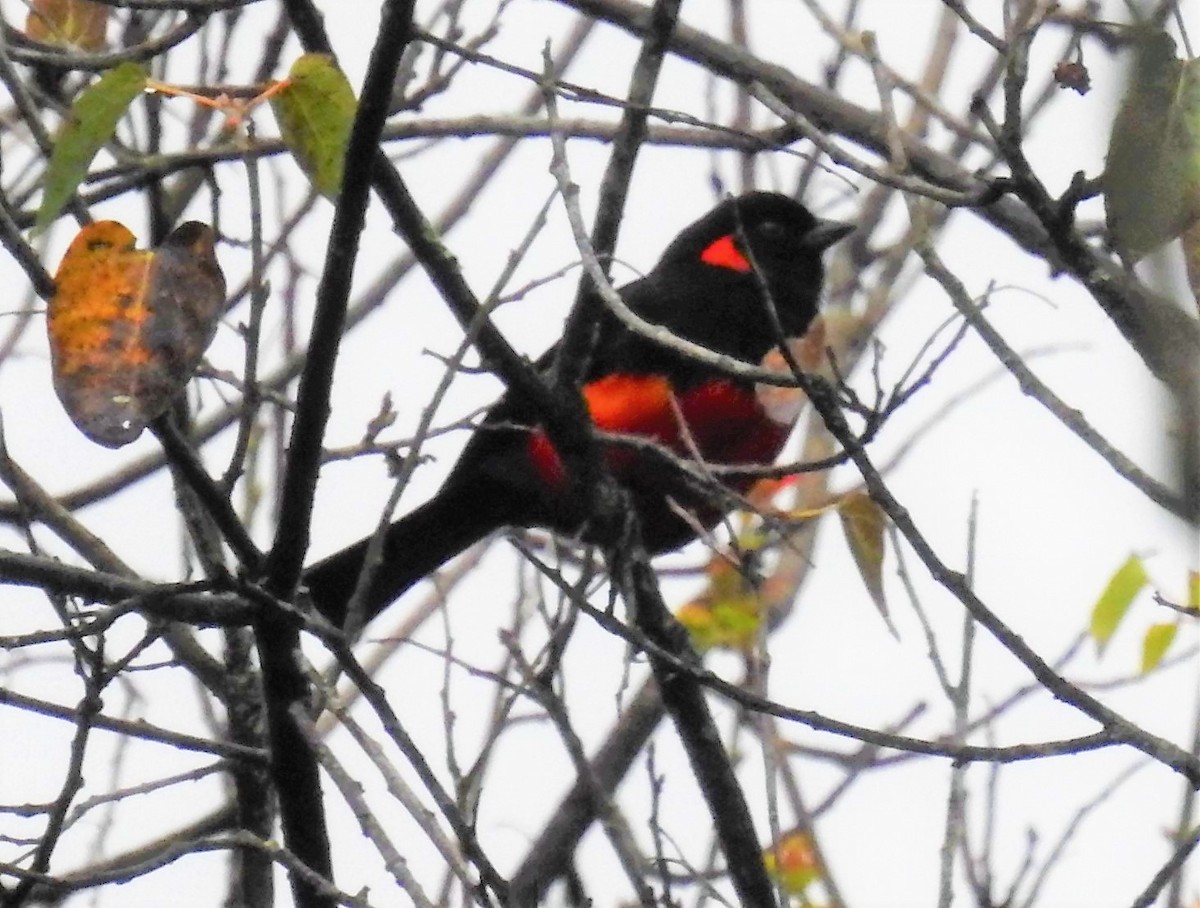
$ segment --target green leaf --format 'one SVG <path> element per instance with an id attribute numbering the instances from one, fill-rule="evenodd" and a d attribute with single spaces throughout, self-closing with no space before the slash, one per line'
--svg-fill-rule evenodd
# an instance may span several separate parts
<path id="1" fill-rule="evenodd" d="M 1181 61 L 1175 56 L 1175 43 L 1165 32 L 1148 30 L 1135 43 L 1137 54 L 1126 95 L 1112 125 L 1103 183 L 1108 226 L 1115 249 L 1130 264 L 1183 233 L 1200 218 L 1200 61 Z"/>
<path id="2" fill-rule="evenodd" d="M 1150 672 L 1158 666 L 1176 636 L 1178 625 L 1174 623 L 1153 625 L 1147 631 L 1143 640 L 1143 647 L 1141 669 L 1142 674 Z"/>
<path id="3" fill-rule="evenodd" d="M 1093 608 L 1089 630 L 1097 645 L 1098 652 L 1102 652 L 1120 624 L 1136 596 L 1149 581 L 1142 559 L 1132 554 L 1126 561 L 1111 577 L 1105 589 Z"/>
<path id="4" fill-rule="evenodd" d="M 356 111 L 357 102 L 349 82 L 327 54 L 306 54 L 297 59 L 290 69 L 288 79 L 270 101 L 283 140 L 317 191 L 331 199 L 335 199 L 342 182 L 345 152 Z"/>
<path id="5" fill-rule="evenodd" d="M 41 232 L 55 219 L 83 181 L 96 154 L 114 135 L 118 123 L 134 99 L 144 90 L 147 79 L 146 69 L 137 64 L 125 62 L 108 71 L 97 81 L 82 92 L 72 105 L 70 117 L 57 137 L 45 176 L 42 203 L 37 215 L 34 233 Z"/>

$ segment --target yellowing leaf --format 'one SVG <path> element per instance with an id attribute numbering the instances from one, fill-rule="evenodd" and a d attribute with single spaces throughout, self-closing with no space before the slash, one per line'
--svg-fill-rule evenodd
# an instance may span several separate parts
<path id="1" fill-rule="evenodd" d="M 1188 594 L 1187 605 L 1189 609 L 1200 611 L 1200 572 L 1194 571 L 1189 571 L 1188 578 Z"/>
<path id="2" fill-rule="evenodd" d="M 718 647 L 745 651 L 752 647 L 758 638 L 764 615 L 762 601 L 754 586 L 737 567 L 724 557 L 715 554 L 708 565 L 709 587 L 703 594 L 680 608 L 676 613 L 676 618 L 688 631 L 694 646 L 700 653 Z"/>
<path id="3" fill-rule="evenodd" d="M 1178 627 L 1175 623 L 1152 625 L 1147 631 L 1143 640 L 1141 671 L 1144 674 L 1150 672 L 1160 664 L 1176 635 Z"/>
<path id="4" fill-rule="evenodd" d="M 146 88 L 147 72 L 137 64 L 126 62 L 108 71 L 96 82 L 82 92 L 72 105 L 70 117 L 56 139 L 44 180 L 43 199 L 36 218 L 35 232 L 41 231 L 55 219 L 85 178 L 92 160 L 103 145 L 113 137 L 118 123 L 131 103 Z"/>
<path id="5" fill-rule="evenodd" d="M 1120 624 L 1136 596 L 1149 581 L 1142 560 L 1137 555 L 1131 555 L 1112 576 L 1093 609 L 1089 629 L 1091 636 L 1096 640 L 1098 652 L 1102 652 Z"/>
<path id="6" fill-rule="evenodd" d="M 783 514 L 791 521 L 812 520 L 838 508 L 839 502 L 831 503 L 809 508 L 793 508 L 788 510 Z"/>
<path id="7" fill-rule="evenodd" d="M 345 153 L 357 106 L 352 87 L 328 55 L 314 53 L 300 56 L 291 67 L 288 78 L 270 100 L 283 140 L 317 191 L 331 199 L 336 197 L 342 182 Z"/>
<path id="8" fill-rule="evenodd" d="M 892 633 L 896 632 L 889 618 L 882 580 L 882 568 L 884 553 L 884 535 L 886 516 L 880 507 L 864 492 L 851 492 L 842 498 L 837 507 L 847 541 L 861 576 L 873 601 Z"/>
<path id="9" fill-rule="evenodd" d="M 121 447 L 137 438 L 149 422 L 164 412 L 189 379 L 213 336 L 224 300 L 225 281 L 215 257 L 213 231 L 194 221 L 181 225 L 153 252 L 136 249 L 136 239 L 128 229 L 115 221 L 102 221 L 84 227 L 71 244 L 56 274 L 56 289 L 47 316 L 55 390 L 72 421 L 86 436 L 104 446 Z"/>
<path id="10" fill-rule="evenodd" d="M 1174 41 L 1162 31 L 1147 31 L 1135 44 L 1137 56 L 1126 95 L 1112 125 L 1103 183 L 1108 226 L 1115 248 L 1128 263 L 1137 262 L 1149 252 L 1178 236 L 1200 218 L 1200 61 L 1182 61 L 1176 58 Z"/>
<path id="11" fill-rule="evenodd" d="M 767 849 L 763 855 L 764 866 L 770 876 L 790 895 L 802 895 L 807 887 L 820 876 L 819 866 L 811 838 L 805 832 L 794 831 L 784 835 L 776 846 Z"/>
<path id="12" fill-rule="evenodd" d="M 25 33 L 31 39 L 49 44 L 79 48 L 90 52 L 104 48 L 106 27 L 111 7 L 93 0 L 31 0 L 26 20 Z"/>

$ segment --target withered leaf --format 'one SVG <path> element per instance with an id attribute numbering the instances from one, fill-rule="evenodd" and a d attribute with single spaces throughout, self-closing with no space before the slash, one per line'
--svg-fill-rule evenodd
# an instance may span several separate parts
<path id="1" fill-rule="evenodd" d="M 886 514 L 867 493 L 855 491 L 845 495 L 836 506 L 850 550 L 867 590 L 893 636 L 897 634 L 889 616 L 883 583 L 884 533 L 887 521 Z"/>
<path id="2" fill-rule="evenodd" d="M 83 227 L 69 248 L 56 275 L 56 290 L 47 315 L 55 389 L 70 418 L 83 433 L 101 445 L 118 448 L 135 440 L 149 422 L 165 411 L 193 374 L 213 336 L 224 301 L 225 281 L 215 255 L 213 230 L 195 221 L 182 224 L 154 251 L 137 250 L 134 234 L 116 221 L 102 221 Z"/>
<path id="3" fill-rule="evenodd" d="M 31 0 L 25 26 L 25 33 L 29 38 L 43 43 L 95 51 L 104 48 L 107 23 L 111 11 L 109 6 L 90 0 Z"/>

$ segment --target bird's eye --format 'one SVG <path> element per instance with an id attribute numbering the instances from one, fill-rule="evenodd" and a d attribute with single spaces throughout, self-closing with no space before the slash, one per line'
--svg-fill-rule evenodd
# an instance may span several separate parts
<path id="1" fill-rule="evenodd" d="M 787 226 L 778 221 L 765 221 L 759 225 L 756 231 L 761 238 L 770 242 L 783 242 L 787 237 L 789 232 Z"/>

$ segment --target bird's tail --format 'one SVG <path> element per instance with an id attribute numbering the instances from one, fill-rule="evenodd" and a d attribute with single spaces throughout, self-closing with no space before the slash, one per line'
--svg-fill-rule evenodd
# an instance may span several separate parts
<path id="1" fill-rule="evenodd" d="M 371 620 L 410 587 L 472 544 L 508 522 L 509 508 L 502 491 L 487 483 L 452 482 L 429 501 L 390 525 L 384 534 L 382 560 L 364 597 L 364 623 Z M 305 573 L 304 578 L 317 609 L 327 620 L 339 627 L 344 626 L 348 607 L 364 565 L 369 539 L 364 539 L 312 565 Z"/>

